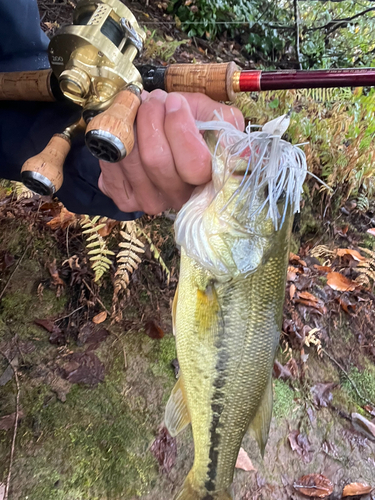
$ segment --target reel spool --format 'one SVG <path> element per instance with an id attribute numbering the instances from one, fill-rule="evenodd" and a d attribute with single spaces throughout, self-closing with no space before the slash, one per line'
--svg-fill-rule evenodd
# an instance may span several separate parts
<path id="1" fill-rule="evenodd" d="M 52 71 L 64 96 L 83 108 L 83 116 L 88 126 L 86 132 L 86 144 L 93 155 L 104 161 L 115 162 L 125 157 L 132 150 L 134 143 L 133 125 L 140 102 L 140 95 L 143 89 L 142 78 L 133 61 L 142 50 L 146 34 L 139 26 L 132 12 L 118 0 L 79 0 L 74 13 L 73 25 L 62 27 L 50 41 L 48 52 Z M 56 148 L 62 155 L 60 159 L 65 159 L 70 149 L 69 133 L 64 133 L 53 137 L 42 153 L 26 162 L 21 171 L 22 181 L 31 189 L 41 194 L 53 193 L 61 187 L 63 161 L 56 161 Z M 38 165 L 37 171 L 29 169 L 31 160 Z M 61 140 L 55 140 L 59 135 Z"/>

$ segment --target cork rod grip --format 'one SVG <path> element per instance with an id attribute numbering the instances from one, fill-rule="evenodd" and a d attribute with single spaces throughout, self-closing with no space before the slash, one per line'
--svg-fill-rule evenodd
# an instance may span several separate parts
<path id="1" fill-rule="evenodd" d="M 63 166 L 66 158 L 70 150 L 71 144 L 70 139 L 63 134 L 55 134 L 42 152 L 26 161 L 21 170 L 21 178 L 25 185 L 39 194 L 52 194 L 58 190 L 61 186 L 63 181 Z"/>
<path id="2" fill-rule="evenodd" d="M 88 123 L 86 131 L 86 143 L 92 154 L 103 161 L 114 162 L 118 161 L 123 158 L 131 152 L 134 146 L 134 123 L 141 101 L 139 93 L 126 89 L 118 93 L 110 107 L 102 113 L 96 116 Z"/>
<path id="3" fill-rule="evenodd" d="M 234 100 L 235 94 L 233 90 L 233 75 L 238 69 L 234 62 L 218 64 L 176 64 L 172 65 L 167 69 L 165 77 L 165 90 L 168 92 L 197 92 L 205 94 L 214 100 L 219 101 L 227 101 Z"/>
<path id="4" fill-rule="evenodd" d="M 0 100 L 43 101 L 56 101 L 52 93 L 50 84 L 51 70 L 40 70 L 38 71 L 0 73 Z"/>

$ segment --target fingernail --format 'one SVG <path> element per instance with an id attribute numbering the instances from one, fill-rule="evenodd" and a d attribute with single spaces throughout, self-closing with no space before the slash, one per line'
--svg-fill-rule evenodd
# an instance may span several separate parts
<path id="1" fill-rule="evenodd" d="M 166 111 L 166 113 L 171 113 L 179 110 L 182 106 L 182 102 L 183 102 L 182 98 L 183 97 L 176 93 L 172 93 L 168 95 L 168 96 L 165 103 Z"/>

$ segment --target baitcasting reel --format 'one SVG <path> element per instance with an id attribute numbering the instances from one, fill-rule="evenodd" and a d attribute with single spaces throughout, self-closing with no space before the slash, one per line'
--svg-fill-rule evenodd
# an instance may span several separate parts
<path id="1" fill-rule="evenodd" d="M 51 40 L 49 46 L 49 58 L 53 74 L 57 78 L 60 90 L 66 98 L 83 107 L 82 120 L 66 129 L 62 134 L 56 134 L 42 153 L 28 160 L 24 165 L 21 172 L 22 180 L 27 187 L 41 194 L 52 194 L 61 187 L 63 177 L 62 172 L 63 164 L 70 149 L 70 139 L 86 128 L 86 145 L 95 157 L 104 161 L 115 162 L 125 157 L 132 150 L 134 143 L 133 125 L 141 100 L 140 96 L 143 88 L 141 75 L 132 62 L 142 50 L 146 34 L 139 26 L 132 12 L 118 0 L 80 0 L 77 5 L 72 25 L 61 28 Z"/>

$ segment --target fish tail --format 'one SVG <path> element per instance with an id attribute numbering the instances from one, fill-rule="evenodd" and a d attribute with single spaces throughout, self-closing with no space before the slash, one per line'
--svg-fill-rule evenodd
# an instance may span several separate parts
<path id="1" fill-rule="evenodd" d="M 205 489 L 202 489 L 194 485 L 188 476 L 184 484 L 182 489 L 179 493 L 175 498 L 175 500 L 233 500 L 229 492 L 225 491 L 214 492 L 210 492 Z"/>

